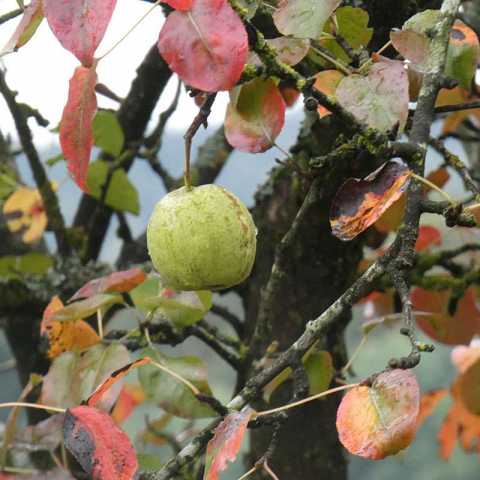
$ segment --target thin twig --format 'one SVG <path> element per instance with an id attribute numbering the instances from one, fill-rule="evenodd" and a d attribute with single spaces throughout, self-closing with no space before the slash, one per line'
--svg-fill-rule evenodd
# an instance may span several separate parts
<path id="1" fill-rule="evenodd" d="M 456 104 L 440 106 L 435 108 L 434 111 L 435 114 L 446 113 L 473 109 L 480 108 L 480 99 L 475 101 Z"/>

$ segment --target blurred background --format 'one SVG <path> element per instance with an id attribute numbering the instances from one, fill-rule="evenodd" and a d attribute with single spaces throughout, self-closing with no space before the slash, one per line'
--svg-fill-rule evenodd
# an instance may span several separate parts
<path id="1" fill-rule="evenodd" d="M 34 141 L 44 162 L 60 153 L 58 134 L 50 132 L 59 122 L 68 91 L 68 82 L 78 61 L 59 45 L 44 21 L 32 41 L 16 53 L 2 59 L 0 67 L 6 69 L 8 85 L 19 92 L 18 101 L 29 104 L 51 122 L 49 128 L 38 127 L 31 118 L 30 126 L 34 135 Z M 378 462 L 350 456 L 350 479 L 361 480 L 442 479 L 468 480 L 480 477 L 480 459 L 473 453 L 468 455 L 458 447 L 449 462 L 442 462 L 437 455 L 437 436 L 440 425 L 450 404 L 447 398 L 442 401 L 435 414 L 422 425 L 415 440 L 402 458 L 391 458 Z M 99 81 L 105 84 L 120 97 L 126 95 L 137 67 L 150 47 L 156 42 L 163 20 L 161 10 L 156 8 L 133 33 L 100 64 L 98 69 Z M 257 189 L 267 178 L 281 152 L 274 149 L 257 155 L 233 152 L 216 182 L 235 193 L 248 206 L 253 204 L 253 196 Z M 369 334 L 366 344 L 353 365 L 355 376 L 348 380 L 358 381 L 383 368 L 389 357 L 403 355 L 408 347 L 407 339 L 398 334 L 397 328 L 379 326 Z M 198 110 L 192 98 L 182 92 L 178 108 L 169 121 L 164 135 L 160 158 L 163 166 L 175 177 L 181 176 L 183 164 L 183 136 Z M 214 395 L 226 403 L 233 395 L 234 379 L 231 368 L 204 344 L 194 339 L 190 339 L 175 349 L 161 348 L 167 355 L 180 356 L 193 353 L 206 361 L 209 367 L 209 378 Z M 162 181 L 152 173 L 147 161 L 137 160 L 128 175 L 139 192 L 141 211 L 138 216 L 127 214 L 133 235 L 143 233 L 153 207 L 165 192 Z M 415 370 L 423 392 L 436 388 L 448 388 L 456 373 L 450 361 L 451 348 L 437 344 L 434 354 L 423 356 L 421 364 Z M 102 55 L 151 5 L 138 0 L 118 0 L 117 8 L 97 54 Z M 81 193 L 69 176 L 63 161 L 47 168 L 50 178 L 60 184 L 58 192 L 63 213 L 68 224 L 72 221 Z M 7 367 L 12 355 L 0 331 L 0 363 L 7 368 L 0 371 L 0 402 L 14 401 L 22 390 L 14 369 Z M 203 141 L 223 123 L 228 94 L 223 93 L 218 96 L 209 120 L 208 131 L 200 130 L 193 140 L 193 156 Z M 294 143 L 303 114 L 303 104 L 298 103 L 287 112 L 286 123 L 277 143 L 285 149 Z M 137 434 L 144 428 L 145 415 L 155 418 L 159 415 L 157 407 L 147 404 L 140 407 L 124 426 L 138 448 Z M 115 262 L 122 242 L 114 235 L 118 226 L 114 217 L 101 254 L 102 261 Z M 355 308 L 355 317 L 347 331 L 348 352 L 354 352 L 362 337 L 363 306 Z M 5 102 L 0 97 L 0 128 L 5 135 L 9 135 L 14 147 L 18 146 L 17 134 Z M 173 78 L 164 92 L 152 118 L 152 127 L 160 113 L 168 107 L 175 93 L 178 79 Z M 235 294 L 216 295 L 219 302 L 242 317 L 242 306 Z M 0 47 L 6 44 L 19 21 L 19 17 L 0 26 Z M 28 186 L 35 186 L 24 155 L 17 155 L 22 181 Z M 444 189 L 458 200 L 464 196 L 459 179 L 453 175 Z M 236 480 L 245 470 L 240 459 L 220 477 L 225 480 Z M 444 237 L 444 246 L 454 245 L 464 240 L 460 231 L 450 230 Z M 16 0 L 0 0 L 0 16 L 17 8 Z M 428 156 L 427 173 L 438 167 L 440 160 L 433 151 Z M 172 452 L 165 448 L 147 446 L 143 451 L 158 452 L 167 460 Z M 99 95 L 99 108 L 115 109 L 117 104 Z M 463 159 L 465 155 L 455 140 L 449 140 L 446 145 Z M 424 223 L 445 229 L 435 216 L 425 216 Z M 209 313 L 210 320 L 224 330 L 230 327 Z M 1 409 L 0 421 L 5 421 L 9 411 Z M 48 245 L 54 246 L 52 234 L 46 233 Z M 128 381 L 135 382 L 135 374 Z"/>

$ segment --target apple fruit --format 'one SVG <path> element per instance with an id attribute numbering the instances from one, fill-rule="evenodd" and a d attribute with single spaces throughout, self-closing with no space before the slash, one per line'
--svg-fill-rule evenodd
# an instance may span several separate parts
<path id="1" fill-rule="evenodd" d="M 189 189 L 183 187 L 164 196 L 156 205 L 149 221 L 147 232 L 147 240 L 148 252 L 155 267 L 169 286 L 182 290 L 218 290 L 228 288 L 245 280 L 251 272 L 256 252 L 256 229 L 249 211 L 237 197 L 227 190 L 217 185 L 210 184 Z"/>

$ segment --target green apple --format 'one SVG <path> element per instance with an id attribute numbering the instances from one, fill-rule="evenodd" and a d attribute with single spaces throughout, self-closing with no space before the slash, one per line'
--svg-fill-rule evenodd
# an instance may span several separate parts
<path id="1" fill-rule="evenodd" d="M 237 197 L 227 190 L 219 186 L 210 184 L 188 190 L 184 187 L 167 194 L 157 204 L 150 218 L 147 231 L 147 244 L 150 257 L 155 267 L 169 285 L 180 290 L 218 290 L 228 288 L 245 280 L 251 272 L 256 252 L 256 228 L 248 209 Z"/>

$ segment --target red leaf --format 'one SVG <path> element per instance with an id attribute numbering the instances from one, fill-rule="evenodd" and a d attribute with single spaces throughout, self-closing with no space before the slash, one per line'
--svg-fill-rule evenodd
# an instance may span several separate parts
<path id="1" fill-rule="evenodd" d="M 163 3 L 166 3 L 176 10 L 188 10 L 190 7 L 195 1 L 196 0 L 163 0 Z"/>
<path id="2" fill-rule="evenodd" d="M 116 5 L 116 0 L 43 0 L 43 8 L 45 16 L 51 29 L 64 48 L 74 54 L 84 67 L 88 67 L 92 65 L 94 54 L 104 35 Z"/>
<path id="3" fill-rule="evenodd" d="M 42 5 L 42 0 L 32 0 L 26 9 L 21 20 L 10 39 L 1 52 L 0 57 L 16 51 L 28 42 L 34 34 L 44 17 Z"/>
<path id="4" fill-rule="evenodd" d="M 87 298 L 99 293 L 103 293 L 107 291 L 115 291 L 121 293 L 129 292 L 138 285 L 142 283 L 147 279 L 147 275 L 139 269 L 138 268 L 119 272 L 115 272 L 105 277 L 98 278 L 90 281 L 80 289 L 70 298 L 69 302 L 83 298 Z"/>
<path id="5" fill-rule="evenodd" d="M 239 450 L 249 421 L 253 412 L 251 409 L 247 408 L 241 412 L 235 412 L 228 415 L 217 427 L 215 435 L 208 444 L 206 452 L 206 460 L 204 480 L 218 480 L 218 475 L 219 471 L 224 471 L 227 467 L 227 463 L 234 461 Z"/>
<path id="6" fill-rule="evenodd" d="M 239 79 L 243 71 L 247 55 L 248 43 L 247 34 L 242 22 L 227 0 L 195 0 L 188 12 L 182 11 L 176 11 L 170 14 L 166 20 L 161 31 L 158 46 L 160 53 L 168 64 L 171 70 L 178 74 L 183 81 L 193 87 L 204 91 L 213 92 L 231 89 Z"/>
<path id="7" fill-rule="evenodd" d="M 64 109 L 61 122 L 60 137 L 61 146 L 66 159 L 69 172 L 73 175 L 74 180 L 82 190 L 87 191 L 86 180 L 90 154 L 93 143 L 93 136 L 91 127 L 93 119 L 97 110 L 97 104 L 95 88 L 98 79 L 94 65 L 90 69 L 80 66 L 75 69 L 74 74 L 70 81 L 69 93 L 67 103 Z"/>
<path id="8" fill-rule="evenodd" d="M 412 299 L 414 310 L 421 312 L 429 312 L 425 315 L 416 314 L 416 320 L 421 329 L 428 335 L 435 340 L 446 344 L 455 345 L 461 344 L 468 345 L 474 335 L 478 321 L 478 313 L 475 301 L 474 296 L 471 290 L 467 290 L 466 294 L 459 301 L 455 313 L 453 317 L 448 314 L 449 290 L 436 291 L 424 290 L 417 286 L 412 293 Z"/>
<path id="9" fill-rule="evenodd" d="M 253 153 L 262 152 L 272 147 L 284 124 L 285 112 L 286 107 L 283 98 L 273 80 L 269 79 L 265 81 L 258 78 L 242 85 L 235 107 L 231 101 L 228 106 L 225 121 L 225 133 L 228 143 L 238 150 Z"/>
<path id="10" fill-rule="evenodd" d="M 444 398 L 447 393 L 447 390 L 433 390 L 428 392 L 421 397 L 419 414 L 417 420 L 418 426 L 427 418 L 431 415 L 440 401 Z"/>
<path id="11" fill-rule="evenodd" d="M 419 234 L 415 246 L 415 251 L 421 251 L 432 245 L 441 245 L 442 240 L 441 239 L 441 234 L 436 228 L 429 226 L 421 226 L 419 229 Z"/>
<path id="12" fill-rule="evenodd" d="M 65 445 L 88 474 L 95 480 L 132 480 L 138 468 L 137 459 L 129 438 L 125 432 L 113 421 L 106 412 L 82 405 L 67 410 L 63 426 L 63 433 Z"/>
<path id="13" fill-rule="evenodd" d="M 340 188 L 333 201 L 330 213 L 330 221 L 332 228 L 332 233 L 343 241 L 348 241 L 353 239 L 376 221 L 391 204 L 397 200 L 406 189 L 411 172 L 404 166 L 389 160 L 378 169 L 363 180 L 352 178 L 348 179 Z"/>
<path id="14" fill-rule="evenodd" d="M 337 428 L 341 442 L 349 452 L 366 458 L 381 459 L 405 449 L 413 440 L 417 425 L 417 418 L 419 410 L 420 396 L 417 380 L 411 371 L 397 369 L 392 371 L 381 373 L 374 381 L 372 387 L 358 387 L 348 392 L 343 399 L 337 412 Z"/>

